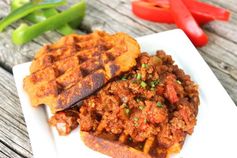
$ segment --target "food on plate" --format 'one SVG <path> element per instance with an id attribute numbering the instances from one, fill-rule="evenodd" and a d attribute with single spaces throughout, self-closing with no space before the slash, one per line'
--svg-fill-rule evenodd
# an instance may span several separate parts
<path id="1" fill-rule="evenodd" d="M 30 99 L 33 106 L 38 106 L 44 104 L 50 107 L 52 113 L 66 109 L 81 101 L 93 93 L 110 80 L 124 72 L 129 70 L 136 65 L 136 59 L 140 53 L 140 48 L 136 40 L 124 33 L 118 33 L 111 35 L 102 31 L 98 31 L 87 35 L 79 35 L 73 34 L 64 37 L 56 43 L 44 46 L 36 55 L 30 67 L 30 75 L 24 79 L 24 88 Z"/>
<path id="2" fill-rule="evenodd" d="M 80 103 L 73 107 L 63 111 L 57 112 L 54 116 L 49 119 L 49 123 L 51 126 L 55 126 L 59 134 L 59 135 L 64 136 L 68 135 L 71 131 L 78 127 L 78 121 L 77 121 L 79 117 L 79 109 Z"/>
<path id="3" fill-rule="evenodd" d="M 137 63 L 135 67 L 121 75 L 115 78 L 96 93 L 85 99 L 80 107 L 73 112 L 69 109 L 56 113 L 49 121 L 51 125 L 56 126 L 60 134 L 64 135 L 70 133 L 74 124 L 79 124 L 82 139 L 86 145 L 95 150 L 115 158 L 124 157 L 128 157 L 132 158 L 137 157 L 152 158 L 150 157 L 164 158 L 173 153 L 180 151 L 187 135 L 191 135 L 196 123 L 196 117 L 198 112 L 199 98 L 198 87 L 190 78 L 190 76 L 185 74 L 174 62 L 170 56 L 161 51 L 157 51 L 156 55 L 149 56 L 147 53 L 143 53 L 136 59 Z"/>

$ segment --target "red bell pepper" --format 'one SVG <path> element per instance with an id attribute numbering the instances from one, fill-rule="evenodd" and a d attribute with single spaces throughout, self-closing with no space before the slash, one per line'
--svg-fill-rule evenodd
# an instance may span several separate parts
<path id="1" fill-rule="evenodd" d="M 167 84 L 166 87 L 165 95 L 171 104 L 172 104 L 176 103 L 179 99 L 177 95 L 176 91 L 173 85 L 171 84 Z"/>
<path id="2" fill-rule="evenodd" d="M 154 5 L 158 7 L 165 8 L 170 8 L 170 4 L 169 0 L 140 0 L 145 2 L 152 3 Z"/>
<path id="3" fill-rule="evenodd" d="M 164 8 L 156 7 L 154 4 L 143 1 L 132 1 L 132 10 L 134 14 L 141 18 L 152 21 L 156 22 L 169 23 L 174 23 L 174 21 L 169 8 Z"/>
<path id="4" fill-rule="evenodd" d="M 196 46 L 203 46 L 208 43 L 208 38 L 207 36 L 199 26 L 188 9 L 185 5 L 182 0 L 170 0 L 170 5 L 172 14 L 175 22 L 177 26 L 183 30 L 193 43 Z"/>
<path id="5" fill-rule="evenodd" d="M 166 23 L 170 23 L 174 22 L 171 13 L 170 8 L 170 4 L 169 0 L 142 0 L 138 1 L 132 2 L 132 8 L 134 13 L 138 16 L 144 19 L 152 21 Z M 199 24 L 205 24 L 211 21 L 216 20 L 220 20 L 227 21 L 229 18 L 230 13 L 226 10 L 222 8 L 216 7 L 209 4 L 208 4 L 194 0 L 183 0 L 186 6 L 190 11 L 195 19 Z"/>
<path id="6" fill-rule="evenodd" d="M 230 12 L 225 9 L 208 4 L 203 2 L 192 0 L 182 0 L 186 6 L 191 12 L 196 21 L 197 21 L 201 24 L 204 24 L 211 21 L 216 20 L 228 21 L 230 16 Z"/>

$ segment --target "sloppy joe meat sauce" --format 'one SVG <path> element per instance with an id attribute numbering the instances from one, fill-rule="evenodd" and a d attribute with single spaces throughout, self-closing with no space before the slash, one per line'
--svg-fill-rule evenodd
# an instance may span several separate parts
<path id="1" fill-rule="evenodd" d="M 111 140 L 116 140 L 119 136 L 124 135 L 126 136 L 126 140 L 124 143 L 139 149 L 139 146 L 143 147 L 146 140 L 150 138 L 154 138 L 155 144 L 159 146 L 164 151 L 177 143 L 182 145 L 187 134 L 192 134 L 196 122 L 196 118 L 198 111 L 199 100 L 198 87 L 190 78 L 190 76 L 185 74 L 174 62 L 170 56 L 165 54 L 163 51 L 157 51 L 155 55 L 151 56 L 146 53 L 142 53 L 137 59 L 137 65 L 130 71 L 115 79 L 106 85 L 95 94 L 86 99 L 78 110 L 78 113 L 67 110 L 58 113 L 50 119 L 50 123 L 57 127 L 57 123 L 64 122 L 65 128 L 59 129 L 57 130 L 63 135 L 67 134 L 76 127 L 79 122 L 80 126 L 80 130 L 94 133 Z"/>

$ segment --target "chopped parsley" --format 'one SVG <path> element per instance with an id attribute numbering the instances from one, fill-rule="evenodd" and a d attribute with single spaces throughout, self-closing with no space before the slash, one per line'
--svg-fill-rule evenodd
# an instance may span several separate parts
<path id="1" fill-rule="evenodd" d="M 152 82 L 154 81 L 150 82 L 150 86 L 153 88 L 156 86 L 154 82 Z"/>
<path id="2" fill-rule="evenodd" d="M 125 107 L 124 111 L 128 116 L 130 112 L 130 109 L 126 108 Z"/>
<path id="3" fill-rule="evenodd" d="M 142 68 L 147 68 L 148 66 L 148 65 L 143 63 L 142 66 Z"/>
<path id="4" fill-rule="evenodd" d="M 156 89 L 153 87 L 149 89 L 152 91 L 154 91 Z"/>
<path id="5" fill-rule="evenodd" d="M 147 83 L 143 81 L 140 83 L 141 87 L 145 88 L 147 85 Z"/>
<path id="6" fill-rule="evenodd" d="M 157 84 L 158 85 L 160 82 L 158 79 L 150 82 L 150 86 L 153 88 L 155 88 Z"/>
<path id="7" fill-rule="evenodd" d="M 123 108 L 128 107 L 127 104 L 124 103 L 120 106 Z"/>
<path id="8" fill-rule="evenodd" d="M 144 119 L 144 123 L 147 123 L 147 119 Z"/>
<path id="9" fill-rule="evenodd" d="M 145 107 L 143 105 L 139 105 L 138 109 L 139 108 L 141 110 L 143 110 Z"/>
<path id="10" fill-rule="evenodd" d="M 136 77 L 138 79 L 136 80 L 141 80 L 142 76 L 139 72 Z"/>
<path id="11" fill-rule="evenodd" d="M 132 119 L 136 122 L 140 119 L 136 117 L 135 117 Z"/>
<path id="12" fill-rule="evenodd" d="M 163 106 L 161 102 L 157 102 L 156 106 L 160 108 L 164 107 Z"/>
<path id="13" fill-rule="evenodd" d="M 134 126 L 137 127 L 139 125 L 138 122 L 139 118 L 135 117 L 133 118 L 134 122 Z"/>
<path id="14" fill-rule="evenodd" d="M 136 127 L 138 127 L 139 124 L 137 122 L 133 125 Z"/>
<path id="15" fill-rule="evenodd" d="M 127 80 L 126 76 L 122 76 L 121 80 Z"/>
<path id="16" fill-rule="evenodd" d="M 136 98 L 136 102 L 140 102 L 142 100 L 140 98 Z"/>

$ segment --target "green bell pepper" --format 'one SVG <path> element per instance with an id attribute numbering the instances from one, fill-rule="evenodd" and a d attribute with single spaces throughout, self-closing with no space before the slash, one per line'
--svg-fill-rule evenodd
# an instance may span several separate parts
<path id="1" fill-rule="evenodd" d="M 67 2 L 64 0 L 35 0 L 26 4 L 21 7 L 14 10 L 6 17 L 2 20 L 0 22 L 0 32 L 1 32 L 8 26 L 14 22 L 37 10 L 42 9 L 56 7 L 62 5 L 63 5 Z M 20 2 L 19 4 L 15 4 L 14 8 L 15 7 L 21 4 Z M 21 2 L 25 2 L 22 0 L 21 0 Z"/>
<path id="2" fill-rule="evenodd" d="M 11 3 L 11 11 L 15 10 L 15 9 L 19 8 L 27 3 L 31 2 L 31 0 L 12 0 Z"/>
<path id="3" fill-rule="evenodd" d="M 58 11 L 54 8 L 50 8 L 48 9 L 42 10 L 37 10 L 33 12 L 25 17 L 23 18 L 33 23 L 37 23 L 41 22 L 45 20 L 49 17 L 58 14 Z M 25 5 L 31 1 L 29 0 L 12 0 L 11 3 L 11 9 L 12 11 L 16 9 Z M 55 30 L 64 35 L 67 35 L 72 33 L 75 31 L 67 24 L 66 24 L 61 27 L 60 27 Z"/>
<path id="4" fill-rule="evenodd" d="M 56 30 L 60 33 L 64 35 L 67 35 L 73 33 L 74 31 L 69 24 L 66 23 L 66 24 L 62 26 L 57 28 Z M 47 9 L 43 11 L 42 11 L 44 15 L 46 18 L 46 19 L 52 16 L 54 16 L 60 13 L 55 9 L 53 8 L 49 8 L 51 9 Z M 27 17 L 29 16 L 25 17 L 30 21 L 32 21 L 34 20 L 30 18 L 34 18 L 33 14 L 32 17 Z M 35 23 L 41 22 L 43 21 L 40 21 L 36 19 L 35 18 Z M 28 15 L 31 16 L 31 15 L 32 14 Z"/>
<path id="5" fill-rule="evenodd" d="M 12 39 L 14 43 L 19 45 L 24 44 L 28 42 L 34 38 L 44 33 L 44 32 L 58 28 L 58 27 L 66 24 L 74 20 L 78 20 L 78 23 L 82 20 L 85 15 L 86 5 L 85 0 L 81 0 L 80 2 L 74 5 L 70 8 L 56 15 L 52 16 L 45 20 L 39 23 L 29 26 L 27 24 L 23 24 L 13 32 L 12 37 Z"/>

